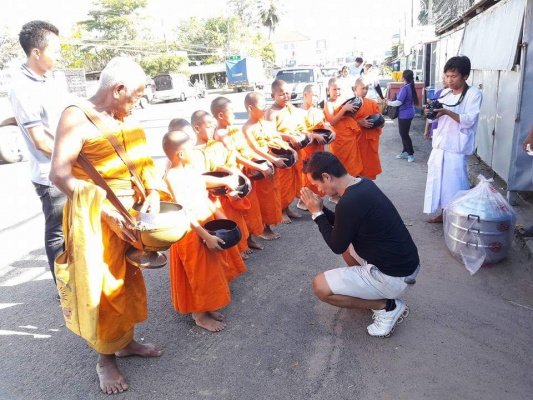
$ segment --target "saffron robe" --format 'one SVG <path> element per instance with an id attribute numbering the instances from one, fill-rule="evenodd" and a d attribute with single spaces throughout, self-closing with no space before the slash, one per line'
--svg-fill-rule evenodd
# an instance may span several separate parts
<path id="1" fill-rule="evenodd" d="M 368 128 L 360 127 L 360 133 L 358 137 L 358 146 L 363 165 L 363 170 L 360 175 L 374 180 L 382 171 L 379 155 L 379 139 L 382 132 L 382 128 Z M 380 113 L 380 107 L 373 99 L 364 98 L 362 106 L 355 115 L 356 120 L 370 116 L 370 115 Z"/>
<path id="2" fill-rule="evenodd" d="M 309 133 L 314 129 L 324 128 L 325 116 L 322 109 L 312 107 L 306 111 L 305 109 L 304 120 L 306 129 Z M 301 153 L 302 155 L 302 164 L 304 166 L 315 152 L 320 151 L 324 151 L 324 145 L 320 144 L 313 140 L 309 145 L 302 149 Z M 317 188 L 315 185 L 311 184 L 306 174 L 302 170 L 302 185 L 308 188 L 318 195 L 324 195 Z"/>

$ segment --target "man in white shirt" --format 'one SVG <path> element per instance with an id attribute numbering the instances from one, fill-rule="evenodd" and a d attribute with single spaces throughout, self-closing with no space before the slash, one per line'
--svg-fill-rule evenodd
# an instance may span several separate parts
<path id="1" fill-rule="evenodd" d="M 468 190 L 470 186 L 467 170 L 467 155 L 474 154 L 475 138 L 482 99 L 482 94 L 477 88 L 467 86 L 466 81 L 470 73 L 471 67 L 469 58 L 465 56 L 456 56 L 448 60 L 444 68 L 445 79 L 449 88 L 444 90 L 438 100 L 443 106 L 432 119 L 438 119 L 438 126 L 433 133 L 432 150 L 428 162 L 428 172 L 425 195 L 424 212 L 429 214 L 438 212 L 437 216 L 427 221 L 431 223 L 443 223 L 442 210 L 456 195 L 460 190 Z M 431 110 L 426 110 L 426 114 L 431 116 Z"/>
<path id="2" fill-rule="evenodd" d="M 61 112 L 66 93 L 52 78 L 51 72 L 60 56 L 59 30 L 52 24 L 42 21 L 31 21 L 23 26 L 19 35 L 20 44 L 27 56 L 27 60 L 14 75 L 9 97 L 16 120 L 20 128 L 29 151 L 29 155 L 31 179 L 42 204 L 42 208 L 45 218 L 45 247 L 49 266 L 55 281 L 54 268 L 54 261 L 57 255 L 63 250 L 62 215 L 63 208 L 66 198 L 49 180 L 50 164 L 56 128 Z"/>

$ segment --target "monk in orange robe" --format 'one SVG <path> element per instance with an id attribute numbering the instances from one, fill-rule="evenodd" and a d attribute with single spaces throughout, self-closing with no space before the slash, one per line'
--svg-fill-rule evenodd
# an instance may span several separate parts
<path id="1" fill-rule="evenodd" d="M 318 151 L 324 151 L 326 140 L 323 135 L 317 133 L 313 133 L 313 129 L 327 129 L 331 131 L 331 135 L 330 142 L 335 139 L 335 132 L 331 126 L 326 120 L 323 110 L 317 107 L 318 101 L 318 89 L 314 84 L 308 84 L 303 91 L 303 101 L 302 108 L 304 112 L 304 120 L 306 129 L 309 133 L 311 139 L 311 143 L 302 150 L 302 163 L 305 165 L 314 153 Z M 310 183 L 307 174 L 302 172 L 302 182 L 303 186 L 308 188 L 318 195 L 323 195 L 314 185 Z M 296 207 L 306 211 L 307 208 L 300 199 Z"/>
<path id="2" fill-rule="evenodd" d="M 214 99 L 211 104 L 211 111 L 217 122 L 217 130 L 215 134 L 215 138 L 222 142 L 227 149 L 234 157 L 234 163 L 231 167 L 251 170 L 260 172 L 266 176 L 271 176 L 274 171 L 267 166 L 256 162 L 262 158 L 250 148 L 240 128 L 233 126 L 235 118 L 231 101 L 223 96 Z M 260 209 L 259 201 L 252 188 L 249 197 L 250 206 L 242 212 L 243 217 L 247 225 L 249 235 L 247 237 L 247 246 L 256 249 L 261 249 L 264 247 L 255 240 L 254 236 L 261 234 L 263 230 L 263 224 Z"/>
<path id="3" fill-rule="evenodd" d="M 197 110 L 191 116 L 191 121 L 193 125 L 185 128 L 183 132 L 190 134 L 189 130 L 191 130 L 195 136 L 194 142 L 196 143 L 192 157 L 192 163 L 195 169 L 201 173 L 218 171 L 229 172 L 230 176 L 222 178 L 203 175 L 203 178 L 207 188 L 225 185 L 229 194 L 240 201 L 238 194 L 235 190 L 238 185 L 238 176 L 242 175 L 238 169 L 228 167 L 228 152 L 223 144 L 213 139 L 216 123 L 210 114 L 202 110 Z M 225 250 L 228 257 L 228 262 L 225 266 L 226 278 L 230 281 L 246 271 L 246 266 L 244 262 L 238 246 Z M 218 209 L 222 211 L 221 201 L 215 196 L 210 199 L 217 205 Z M 247 202 L 247 199 L 242 199 L 243 202 Z"/>
<path id="4" fill-rule="evenodd" d="M 163 137 L 163 148 L 171 163 L 170 169 L 166 172 L 165 179 L 170 189 L 174 201 L 184 207 L 190 220 L 191 228 L 184 238 L 170 247 L 170 278 L 172 302 L 177 312 L 184 314 L 191 313 L 196 324 L 209 331 L 218 332 L 225 328 L 224 318 L 217 310 L 224 307 L 230 303 L 230 292 L 225 273 L 226 256 L 220 246 L 224 241 L 204 230 L 203 225 L 216 217 L 223 218 L 209 198 L 200 172 L 193 167 L 193 144 L 188 135 L 181 131 L 170 131 Z"/>
<path id="5" fill-rule="evenodd" d="M 299 144 L 306 136 L 302 113 L 290 103 L 290 94 L 288 90 L 286 82 L 282 80 L 275 80 L 271 86 L 272 96 L 274 100 L 274 104 L 265 112 L 265 120 L 275 122 L 277 130 L 285 141 L 291 144 L 294 149 L 299 150 L 300 146 Z M 299 196 L 300 190 L 302 186 L 302 177 L 303 166 L 299 152 L 293 151 L 297 162 L 292 167 L 284 168 L 279 170 L 280 188 L 280 193 L 282 209 L 282 223 L 291 223 L 291 218 L 301 218 L 300 214 L 291 210 L 289 206 L 295 198 Z"/>
<path id="6" fill-rule="evenodd" d="M 160 191 L 164 189 L 164 184 L 157 176 L 153 161 L 150 157 L 143 128 L 131 119 L 130 113 L 144 92 L 146 77 L 139 65 L 127 58 L 113 58 L 100 74 L 107 84 L 99 87 L 96 93 L 88 100 L 67 108 L 63 112 L 58 126 L 52 158 L 50 180 L 68 196 L 67 208 L 81 215 L 88 215 L 91 210 L 80 205 L 78 195 L 80 187 L 95 187 L 86 171 L 77 163 L 78 157 L 82 152 L 100 174 L 127 209 L 145 198 L 141 210 L 159 213 Z M 102 293 L 95 299 L 97 303 L 86 311 L 86 304 L 77 304 L 77 313 L 96 312 L 94 338 L 89 338 L 86 331 L 79 333 L 98 354 L 96 369 L 101 390 L 108 395 L 128 390 L 128 384 L 118 367 L 116 357 L 135 355 L 146 357 L 158 357 L 162 351 L 154 344 L 142 344 L 134 340 L 134 326 L 147 318 L 146 290 L 142 272 L 127 262 L 126 252 L 136 240 L 136 233 L 128 224 L 126 220 L 108 200 L 103 200 L 100 211 L 101 220 L 97 219 L 91 223 L 101 224 L 101 241 L 92 245 L 99 253 L 91 252 L 87 247 L 87 254 L 79 257 L 89 261 L 91 270 L 102 270 L 102 279 L 88 282 L 84 288 L 73 281 L 78 296 L 82 290 L 94 295 L 93 288 Z M 128 168 L 103 132 L 115 137 L 121 143 L 138 173 L 142 184 L 134 185 Z M 72 226 L 72 221 L 64 219 L 64 236 L 86 246 L 95 236 L 95 229 L 89 237 L 70 236 L 79 234 Z M 72 260 L 70 252 L 68 263 L 77 267 L 80 260 Z M 61 293 L 61 305 L 65 305 L 70 300 Z M 68 324 L 72 315 L 63 311 Z M 126 85 L 123 76 L 128 76 Z M 141 193 L 141 185 L 146 190 Z"/>
<path id="7" fill-rule="evenodd" d="M 369 84 L 362 78 L 357 78 L 355 85 L 355 92 L 357 96 L 363 99 L 363 103 L 355 115 L 356 121 L 360 127 L 361 132 L 358 138 L 358 145 L 363 164 L 363 170 L 360 175 L 368 178 L 374 180 L 382 171 L 379 155 L 379 139 L 382 132 L 382 127 L 372 128 L 372 124 L 366 119 L 370 115 L 382 113 L 380 107 L 374 100 L 366 98 L 368 91 Z"/>
<path id="8" fill-rule="evenodd" d="M 325 112 L 326 120 L 334 127 L 336 134 L 336 139 L 330 144 L 330 151 L 337 156 L 350 175 L 355 176 L 359 176 L 363 170 L 363 163 L 360 155 L 357 138 L 360 133 L 360 128 L 352 114 L 346 114 L 356 112 L 356 107 L 349 103 L 342 105 L 343 101 L 340 96 L 341 89 L 336 78 L 331 78 L 328 83 L 328 89 L 330 97 L 326 103 Z"/>
<path id="9" fill-rule="evenodd" d="M 286 168 L 284 160 L 269 153 L 270 146 L 281 148 L 289 148 L 276 130 L 274 124 L 264 120 L 265 111 L 266 105 L 264 97 L 260 92 L 251 92 L 246 95 L 245 100 L 245 106 L 248 112 L 249 117 L 247 121 L 244 125 L 242 131 L 250 147 L 260 156 L 278 168 Z M 276 225 L 282 221 L 282 213 L 279 182 L 279 174 L 277 170 L 272 176 L 253 181 L 253 189 L 256 193 L 259 200 L 260 211 L 264 227 L 263 232 L 258 236 L 266 240 L 272 240 L 277 239 L 281 236 L 272 230 L 272 225 Z"/>

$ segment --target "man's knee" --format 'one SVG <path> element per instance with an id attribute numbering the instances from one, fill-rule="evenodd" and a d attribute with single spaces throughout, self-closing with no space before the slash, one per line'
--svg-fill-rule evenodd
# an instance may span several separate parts
<path id="1" fill-rule="evenodd" d="M 333 294 L 325 278 L 324 273 L 320 273 L 313 278 L 312 284 L 313 290 L 315 294 L 320 300 L 325 301 L 326 298 L 332 294 Z"/>

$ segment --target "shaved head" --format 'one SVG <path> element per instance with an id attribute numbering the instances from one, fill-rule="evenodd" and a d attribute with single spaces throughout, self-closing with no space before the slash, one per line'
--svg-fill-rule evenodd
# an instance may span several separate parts
<path id="1" fill-rule="evenodd" d="M 245 108 L 247 108 L 250 106 L 254 106 L 258 103 L 259 99 L 264 99 L 264 95 L 262 93 L 253 91 L 255 92 L 249 92 L 246 96 L 244 102 Z"/>
<path id="2" fill-rule="evenodd" d="M 196 110 L 191 116 L 191 124 L 193 127 L 193 128 L 198 125 L 202 124 L 203 121 L 206 116 L 210 116 L 212 115 L 203 110 Z"/>
<path id="3" fill-rule="evenodd" d="M 355 87 L 364 86 L 366 86 L 370 83 L 364 77 L 360 77 L 356 79 L 355 83 Z"/>
<path id="4" fill-rule="evenodd" d="M 312 93 L 314 88 L 315 89 L 316 89 L 316 85 L 312 84 L 308 84 L 308 86 L 307 84 L 303 90 L 304 95 L 306 93 Z"/>
<path id="5" fill-rule="evenodd" d="M 225 111 L 226 106 L 232 102 L 227 98 L 222 96 L 218 96 L 220 97 L 215 98 L 211 103 L 210 109 L 211 113 L 214 117 L 218 119 L 217 116 L 219 113 Z"/>
<path id="6" fill-rule="evenodd" d="M 273 94 L 276 90 L 277 90 L 281 88 L 282 86 L 286 84 L 285 80 L 277 79 L 273 81 L 271 85 L 271 90 Z"/>
<path id="7" fill-rule="evenodd" d="M 181 130 L 186 127 L 191 125 L 186 119 L 180 118 L 176 118 L 171 120 L 168 127 L 168 131 L 174 131 Z"/>
<path id="8" fill-rule="evenodd" d="M 337 78 L 333 77 L 334 78 L 330 78 L 328 82 L 328 86 L 332 86 L 333 84 L 337 83 Z"/>
<path id="9" fill-rule="evenodd" d="M 167 157 L 172 160 L 176 154 L 181 148 L 185 144 L 191 140 L 190 136 L 186 132 L 179 130 L 174 130 L 166 133 L 163 138 L 162 143 L 163 149 Z"/>

